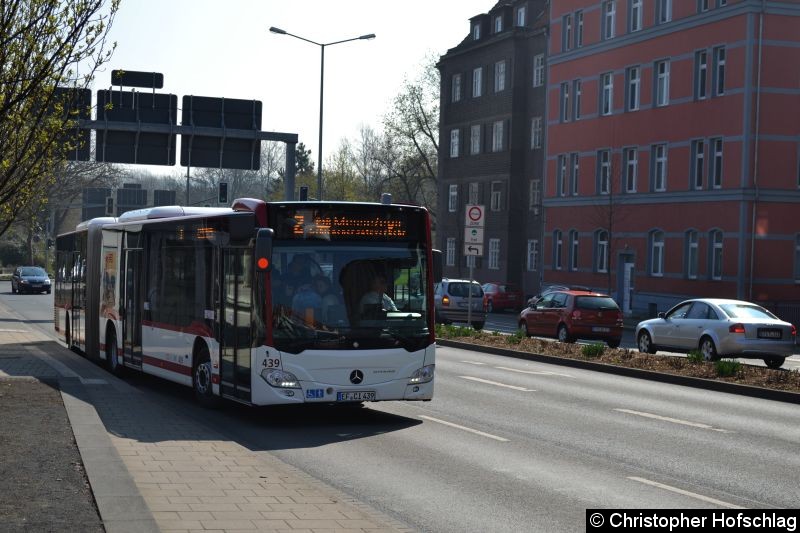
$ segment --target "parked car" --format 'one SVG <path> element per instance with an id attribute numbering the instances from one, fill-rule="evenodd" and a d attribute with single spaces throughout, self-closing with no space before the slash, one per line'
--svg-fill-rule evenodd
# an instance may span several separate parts
<path id="1" fill-rule="evenodd" d="M 47 273 L 43 268 L 35 266 L 22 266 L 15 269 L 11 278 L 11 287 L 12 293 L 37 292 L 51 294 L 51 282 Z"/>
<path id="2" fill-rule="evenodd" d="M 489 282 L 481 286 L 484 292 L 483 301 L 483 306 L 487 313 L 491 313 L 495 311 L 501 311 L 509 309 L 517 311 L 523 306 L 523 297 L 522 292 L 516 285 L 500 282 Z"/>
<path id="3" fill-rule="evenodd" d="M 600 340 L 605 341 L 613 349 L 620 345 L 623 332 L 623 319 L 621 311 L 615 301 L 608 295 L 597 292 L 567 289 L 565 290 L 552 290 L 536 301 L 531 303 L 520 313 L 519 327 L 527 336 L 538 335 L 556 337 L 562 342 L 573 342 L 577 339 Z"/>
<path id="4" fill-rule="evenodd" d="M 698 349 L 706 360 L 714 360 L 724 357 L 763 359 L 769 368 L 778 368 L 782 366 L 786 357 L 792 354 L 795 346 L 796 326 L 781 320 L 769 311 L 753 303 L 736 300 L 702 298 L 689 300 L 680 303 L 665 313 L 659 313 L 657 318 L 641 321 L 636 328 L 636 337 L 639 351 L 652 354 L 661 349 L 686 352 Z"/>
<path id="5" fill-rule="evenodd" d="M 534 303 L 549 293 L 556 291 L 566 291 L 571 290 L 592 292 L 592 290 L 588 287 L 580 285 L 545 285 L 541 287 L 540 293 L 528 299 L 528 304 Z"/>
<path id="6" fill-rule="evenodd" d="M 451 279 L 445 278 L 435 285 L 434 296 L 436 322 L 447 324 L 454 322 L 466 322 L 470 320 L 473 327 L 477 330 L 482 329 L 485 323 L 486 314 L 483 308 L 483 290 L 478 282 L 460 279 Z M 471 292 L 471 307 L 468 307 Z"/>

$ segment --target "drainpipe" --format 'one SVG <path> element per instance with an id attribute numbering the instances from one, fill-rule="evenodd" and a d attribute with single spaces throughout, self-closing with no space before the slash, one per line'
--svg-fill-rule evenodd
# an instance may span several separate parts
<path id="1" fill-rule="evenodd" d="M 757 205 L 759 200 L 759 189 L 758 182 L 759 164 L 760 100 L 762 64 L 763 29 L 765 6 L 765 0 L 762 0 L 759 18 L 758 55 L 757 64 L 756 105 L 754 148 L 753 179 L 754 197 L 752 208 L 751 227 L 751 235 L 749 279 L 749 300 L 753 301 L 754 267 L 754 256 L 756 235 L 755 233 Z"/>

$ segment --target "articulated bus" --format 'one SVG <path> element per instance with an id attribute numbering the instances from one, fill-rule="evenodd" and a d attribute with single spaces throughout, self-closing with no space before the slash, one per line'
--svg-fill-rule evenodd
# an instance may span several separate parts
<path id="1" fill-rule="evenodd" d="M 434 388 L 435 349 L 433 280 L 441 277 L 441 253 L 432 249 L 430 215 L 424 207 L 392 204 L 331 202 L 267 202 L 240 198 L 229 208 L 163 206 L 128 212 L 116 218 L 97 218 L 79 224 L 75 231 L 57 237 L 54 325 L 65 345 L 107 365 L 113 374 L 133 369 L 192 387 L 200 403 L 211 406 L 225 398 L 252 405 L 365 402 L 391 400 L 431 400 Z M 375 277 L 383 277 L 390 305 L 364 305 Z"/>

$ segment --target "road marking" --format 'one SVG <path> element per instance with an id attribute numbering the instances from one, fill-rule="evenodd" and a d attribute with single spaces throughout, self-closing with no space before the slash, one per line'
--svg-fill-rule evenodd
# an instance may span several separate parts
<path id="1" fill-rule="evenodd" d="M 509 440 L 501 437 L 470 428 L 449 422 L 435 418 L 424 415 L 420 415 L 420 418 L 455 428 L 502 442 L 509 442 Z"/>
<path id="2" fill-rule="evenodd" d="M 691 497 L 709 503 L 732 509 L 746 509 L 746 507 L 739 506 L 719 500 L 681 489 L 646 479 L 637 477 L 628 477 L 628 479 L 648 485 L 670 491 L 679 494 Z"/>
<path id="3" fill-rule="evenodd" d="M 550 375 L 566 377 L 573 378 L 573 376 L 565 374 L 558 373 L 547 371 L 531 371 L 511 368 L 507 367 L 498 366 L 493 368 L 504 370 L 520 373 L 536 375 Z"/>
<path id="4" fill-rule="evenodd" d="M 649 413 L 625 409 L 614 409 L 614 411 L 625 413 L 658 420 L 665 421 L 677 424 L 700 428 L 723 433 L 734 433 L 731 431 L 718 428 L 705 424 L 701 423 L 682 420 Z"/>
<path id="5" fill-rule="evenodd" d="M 465 360 L 460 362 L 474 365 L 486 365 L 486 363 L 473 361 L 467 361 Z"/>
<path id="6" fill-rule="evenodd" d="M 12 329 L 0 329 L 0 332 L 5 333 L 30 333 L 30 330 Z"/>
<path id="7" fill-rule="evenodd" d="M 465 376 L 459 376 L 461 378 L 478 382 L 497 386 L 527 392 L 535 392 L 535 390 L 501 383 L 493 381 L 483 379 L 475 377 Z"/>

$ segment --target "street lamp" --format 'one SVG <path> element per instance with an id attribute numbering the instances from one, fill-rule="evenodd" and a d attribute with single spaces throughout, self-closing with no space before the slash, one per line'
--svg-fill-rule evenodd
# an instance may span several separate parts
<path id="1" fill-rule="evenodd" d="M 318 160 L 317 176 L 318 194 L 318 200 L 322 200 L 322 151 L 323 129 L 323 101 L 324 79 L 324 61 L 325 47 L 337 44 L 358 40 L 367 40 L 375 38 L 375 34 L 368 34 L 348 39 L 327 43 L 319 43 L 291 33 L 276 27 L 270 27 L 269 31 L 276 34 L 291 36 L 321 47 L 320 93 L 319 118 Z"/>

